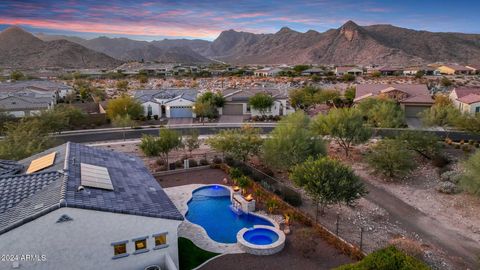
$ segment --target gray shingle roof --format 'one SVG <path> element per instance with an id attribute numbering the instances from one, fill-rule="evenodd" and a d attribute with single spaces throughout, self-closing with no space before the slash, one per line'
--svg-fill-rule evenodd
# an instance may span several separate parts
<path id="1" fill-rule="evenodd" d="M 33 174 L 23 174 L 4 176 L 0 176 L 0 234 L 5 232 L 61 207 L 69 207 L 161 218 L 179 220 L 183 220 L 183 217 L 139 158 L 125 154 L 86 146 L 74 143 L 67 143 L 18 162 L 26 168 L 32 160 L 56 150 L 57 154 L 53 165 Z M 87 187 L 82 191 L 77 191 L 80 184 L 80 163 L 90 164 L 107 167 L 114 189 L 113 191 Z"/>
<path id="2" fill-rule="evenodd" d="M 139 90 L 135 91 L 134 97 L 140 101 L 143 102 L 151 101 L 155 102 L 155 99 L 161 99 L 172 100 L 179 97 L 195 102 L 198 92 L 198 91 L 194 89 L 148 89 L 144 90 Z"/>

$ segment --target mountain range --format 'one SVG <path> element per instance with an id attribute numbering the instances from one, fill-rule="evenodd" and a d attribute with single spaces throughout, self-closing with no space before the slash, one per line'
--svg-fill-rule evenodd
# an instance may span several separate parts
<path id="1" fill-rule="evenodd" d="M 217 60 L 235 64 L 322 64 L 345 65 L 353 64 L 362 65 L 413 65 L 437 62 L 448 62 L 466 64 L 480 64 L 480 34 L 440 33 L 407 29 L 389 25 L 360 26 L 351 21 L 349 21 L 337 29 L 332 29 L 322 33 L 312 30 L 302 33 L 286 27 L 275 33 L 269 34 L 257 34 L 232 30 L 224 31 L 213 41 L 180 39 L 169 39 L 148 42 L 122 38 L 98 37 L 90 40 L 68 36 L 56 36 L 41 34 L 32 35 L 17 27 L 11 27 L 0 33 L 0 66 L 46 66 L 57 65 L 61 67 L 109 67 L 125 61 L 150 61 L 176 63 L 206 63 Z"/>

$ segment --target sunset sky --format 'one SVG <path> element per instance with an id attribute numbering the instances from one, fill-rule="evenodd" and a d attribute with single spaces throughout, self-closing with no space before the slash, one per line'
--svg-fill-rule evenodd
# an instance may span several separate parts
<path id="1" fill-rule="evenodd" d="M 380 24 L 391 24 L 403 27 L 422 30 L 452 32 L 480 33 L 480 17 L 477 13 L 480 9 L 480 1 L 444 1 L 438 0 L 412 1 L 408 0 L 400 1 L 342 1 L 338 0 L 262 1 L 218 1 L 182 0 L 178 1 L 160 0 L 161 1 L 145 0 L 108 1 L 76 0 L 54 1 L 50 0 L 36 1 L 24 1 L 0 0 L 0 30 L 12 25 L 18 25 L 33 33 L 61 34 L 92 38 L 99 36 L 124 37 L 141 40 L 151 40 L 167 38 L 198 38 L 210 40 L 215 39 L 221 31 L 231 29 L 259 33 L 274 33 L 284 26 L 303 32 L 312 29 L 322 32 L 332 28 L 337 28 L 350 19 L 361 25 Z"/>

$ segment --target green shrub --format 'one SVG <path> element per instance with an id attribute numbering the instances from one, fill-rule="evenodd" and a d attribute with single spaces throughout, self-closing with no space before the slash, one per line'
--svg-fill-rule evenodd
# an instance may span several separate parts
<path id="1" fill-rule="evenodd" d="M 243 174 L 238 168 L 231 168 L 229 174 L 232 180 L 233 179 L 237 179 L 244 175 Z"/>
<path id="2" fill-rule="evenodd" d="M 475 195 L 480 196 L 480 150 L 477 150 L 476 153 L 471 156 L 468 160 L 464 162 L 465 171 L 460 180 L 460 183 L 464 190 Z"/>
<path id="3" fill-rule="evenodd" d="M 207 159 L 201 159 L 199 162 L 200 166 L 204 166 L 209 165 L 209 163 Z"/>
<path id="4" fill-rule="evenodd" d="M 383 174 L 388 177 L 401 176 L 406 174 L 412 170 L 415 166 L 413 159 L 412 151 L 406 149 L 402 143 L 397 140 L 393 139 L 383 139 L 371 148 L 372 152 L 367 155 L 367 160 L 369 164 L 375 171 Z"/>
<path id="5" fill-rule="evenodd" d="M 183 168 L 184 165 L 182 160 L 177 160 L 175 163 L 175 168 L 180 169 L 178 168 Z"/>
<path id="6" fill-rule="evenodd" d="M 192 167 L 197 167 L 198 165 L 197 161 L 194 159 L 189 159 L 189 166 Z"/>
<path id="7" fill-rule="evenodd" d="M 216 155 L 213 159 L 213 163 L 216 164 L 221 164 L 222 163 L 222 159 L 217 156 Z"/>
<path id="8" fill-rule="evenodd" d="M 343 265 L 335 269 L 337 270 L 426 270 L 430 269 L 426 264 L 417 259 L 413 257 L 408 255 L 392 246 L 385 248 L 374 252 L 365 257 L 362 261 L 353 264 Z"/>

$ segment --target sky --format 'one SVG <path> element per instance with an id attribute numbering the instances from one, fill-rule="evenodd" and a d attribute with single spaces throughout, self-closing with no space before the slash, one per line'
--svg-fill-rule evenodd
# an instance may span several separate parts
<path id="1" fill-rule="evenodd" d="M 223 30 L 231 29 L 256 33 L 274 33 L 285 26 L 297 31 L 305 32 L 311 29 L 322 32 L 332 28 L 337 28 L 347 21 L 352 20 L 360 25 L 389 24 L 412 29 L 445 32 L 480 33 L 480 1 L 451 0 L 405 0 L 401 1 L 379 0 L 362 1 L 322 0 L 265 0 L 261 1 L 257 0 L 214 0 L 210 1 L 194 0 L 126 0 L 122 1 L 102 0 L 65 0 L 61 1 L 45 0 L 26 1 L 0 0 L 0 31 L 12 25 L 18 25 L 31 32 L 38 33 L 66 35 L 93 38 L 100 36 L 117 37 L 126 37 L 138 40 L 157 40 L 165 38 L 181 38 L 214 40 Z"/>

